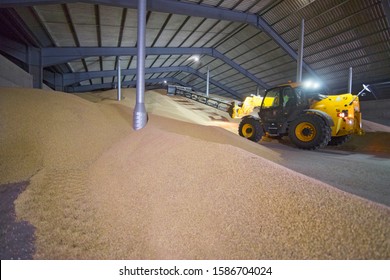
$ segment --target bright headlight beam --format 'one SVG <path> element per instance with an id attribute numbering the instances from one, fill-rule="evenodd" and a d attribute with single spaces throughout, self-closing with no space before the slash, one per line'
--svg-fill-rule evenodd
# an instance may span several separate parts
<path id="1" fill-rule="evenodd" d="M 303 84 L 304 87 L 307 88 L 311 88 L 312 86 L 312 81 L 308 80 L 309 81 L 305 81 Z"/>
<path id="2" fill-rule="evenodd" d="M 321 84 L 318 82 L 313 81 L 309 80 L 308 80 L 304 82 L 303 83 L 303 87 L 309 89 L 317 89 L 321 87 Z"/>

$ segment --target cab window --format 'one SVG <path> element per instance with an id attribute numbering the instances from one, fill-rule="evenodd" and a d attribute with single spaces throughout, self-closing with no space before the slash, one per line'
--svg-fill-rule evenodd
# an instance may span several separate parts
<path id="1" fill-rule="evenodd" d="M 279 94 L 280 90 L 279 88 L 275 89 L 272 89 L 267 92 L 264 98 L 261 109 L 274 108 L 279 107 L 280 103 L 280 98 Z"/>
<path id="2" fill-rule="evenodd" d="M 293 89 L 290 87 L 285 87 L 283 90 L 283 106 L 284 108 L 293 106 L 294 105 L 296 101 L 295 100 L 295 95 Z"/>

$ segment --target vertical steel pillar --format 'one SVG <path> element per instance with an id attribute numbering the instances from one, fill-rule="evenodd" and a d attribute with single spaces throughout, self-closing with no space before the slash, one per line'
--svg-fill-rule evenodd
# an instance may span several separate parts
<path id="1" fill-rule="evenodd" d="M 27 59 L 28 65 L 28 71 L 33 77 L 33 88 L 38 88 L 42 89 L 43 83 L 43 73 L 42 60 L 41 53 L 40 49 L 35 48 L 31 47 L 28 47 L 27 52 L 28 50 L 28 61 Z"/>
<path id="2" fill-rule="evenodd" d="M 63 75 L 59 73 L 54 73 L 54 90 L 57 91 L 64 91 L 63 80 Z"/>
<path id="3" fill-rule="evenodd" d="M 121 61 L 120 57 L 118 58 L 117 73 L 118 78 L 117 85 L 117 100 L 120 101 L 121 101 Z"/>
<path id="4" fill-rule="evenodd" d="M 353 75 L 353 71 L 352 67 L 349 68 L 349 72 L 348 87 L 348 93 L 352 93 L 352 85 Z"/>
<path id="5" fill-rule="evenodd" d="M 298 53 L 297 68 L 297 76 L 296 80 L 298 83 L 302 82 L 302 75 L 303 57 L 304 39 L 304 19 L 302 19 L 301 26 L 301 32 L 300 36 Z"/>
<path id="6" fill-rule="evenodd" d="M 146 19 L 146 14 L 147 0 L 138 0 L 138 28 L 137 37 L 138 41 L 137 52 L 137 76 L 136 97 L 136 101 L 133 116 L 133 128 L 136 130 L 142 129 L 146 125 L 147 121 L 147 114 L 145 106 L 144 98 L 145 90 L 145 55 Z"/>
<path id="7" fill-rule="evenodd" d="M 209 90 L 210 74 L 209 67 L 207 67 L 207 72 L 206 87 L 206 96 L 209 97 Z"/>

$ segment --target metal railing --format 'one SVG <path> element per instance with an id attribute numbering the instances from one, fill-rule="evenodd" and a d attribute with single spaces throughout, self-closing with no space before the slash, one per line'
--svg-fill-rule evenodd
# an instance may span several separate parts
<path id="1" fill-rule="evenodd" d="M 171 86 L 171 85 L 168 87 L 175 87 L 175 94 L 178 95 L 185 97 L 203 104 L 213 107 L 222 111 L 228 111 L 228 108 L 231 107 L 233 101 L 230 101 L 224 100 L 220 98 L 207 96 L 201 92 L 197 92 L 193 91 L 190 87 L 176 86 Z M 167 92 L 173 92 L 172 88 Z"/>

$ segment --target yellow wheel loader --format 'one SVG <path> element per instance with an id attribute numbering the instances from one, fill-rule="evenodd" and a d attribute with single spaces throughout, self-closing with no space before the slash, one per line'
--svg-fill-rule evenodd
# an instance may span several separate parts
<path id="1" fill-rule="evenodd" d="M 293 144 L 302 149 L 313 150 L 329 145 L 339 145 L 349 140 L 352 134 L 358 134 L 360 135 L 364 133 L 361 127 L 361 116 L 359 99 L 359 95 L 365 91 L 369 91 L 368 87 L 363 84 L 364 88 L 357 96 L 349 93 L 338 95 L 324 95 L 320 90 L 306 87 L 304 85 L 296 83 L 291 83 L 267 90 L 263 98 L 259 111 L 258 116 L 248 115 L 243 117 L 239 127 L 239 135 L 255 142 L 257 142 L 265 135 L 277 137 L 288 136 Z"/>

